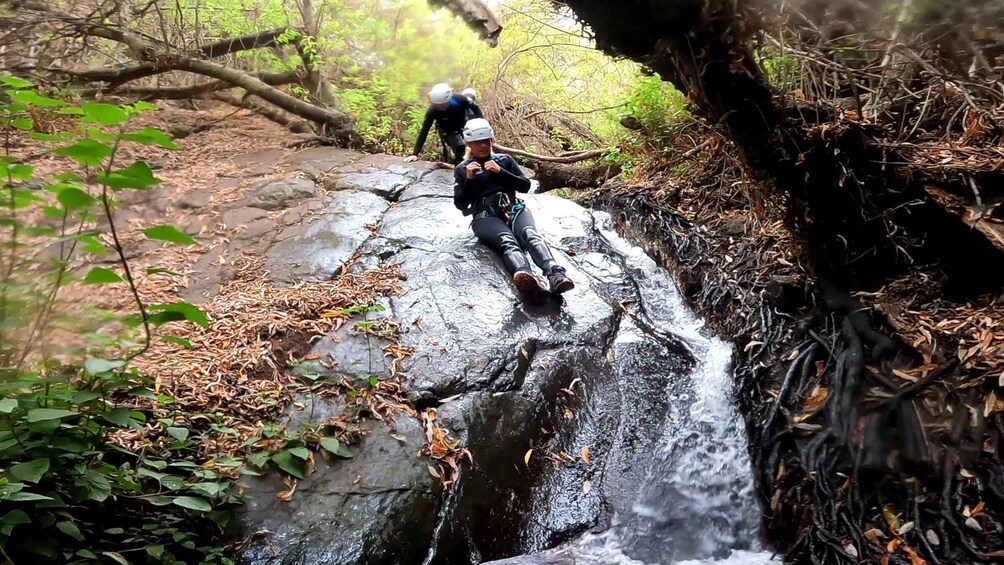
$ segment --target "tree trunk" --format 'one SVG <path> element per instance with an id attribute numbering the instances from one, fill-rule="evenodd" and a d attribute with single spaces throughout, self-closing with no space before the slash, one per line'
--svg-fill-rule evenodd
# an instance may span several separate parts
<path id="1" fill-rule="evenodd" d="M 312 130 L 307 123 L 299 120 L 294 120 L 287 114 L 278 110 L 272 106 L 260 104 L 251 99 L 249 95 L 242 98 L 229 93 L 221 92 L 214 92 L 211 97 L 234 107 L 247 109 L 272 121 L 287 128 L 296 133 L 308 133 Z"/>
<path id="2" fill-rule="evenodd" d="M 209 61 L 178 56 L 175 60 L 174 68 L 218 79 L 242 88 L 248 92 L 291 113 L 319 124 L 322 126 L 324 134 L 331 137 L 344 146 L 358 146 L 361 142 L 353 120 L 350 116 L 337 110 L 324 108 L 308 103 L 270 86 L 258 78 L 244 72 L 222 66 Z"/>
<path id="3" fill-rule="evenodd" d="M 203 55 L 208 58 L 216 58 L 238 52 L 273 46 L 277 44 L 277 41 L 280 36 L 288 31 L 288 28 L 280 28 L 278 29 L 250 34 L 222 40 L 202 47 L 200 50 Z"/>
<path id="4" fill-rule="evenodd" d="M 550 162 L 536 162 L 534 166 L 535 177 L 539 183 L 538 194 L 560 188 L 568 188 L 578 190 L 597 188 L 620 172 L 620 167 L 616 165 L 609 165 L 601 163 L 595 163 L 591 165 L 580 166 Z"/>
<path id="5" fill-rule="evenodd" d="M 334 95 L 332 84 L 323 76 L 317 60 L 321 56 L 316 50 L 316 40 L 312 42 L 315 49 L 310 51 L 302 36 L 295 45 L 305 71 L 303 82 L 313 100 L 318 104 L 329 107 L 337 107 L 337 102 Z M 302 19 L 304 33 L 312 39 L 318 36 L 320 25 L 319 17 L 314 9 L 312 0 L 296 0 Z"/>
<path id="6" fill-rule="evenodd" d="M 236 87 L 232 83 L 221 80 L 214 80 L 183 87 L 125 87 L 116 89 L 115 94 L 119 96 L 133 97 L 145 100 L 154 100 L 161 99 L 180 100 L 199 97 L 211 93 Z M 288 71 L 281 73 L 257 73 L 252 76 L 271 86 L 278 86 L 300 82 L 300 76 L 298 71 Z M 105 88 L 81 91 L 81 96 L 92 96 L 105 91 Z"/>

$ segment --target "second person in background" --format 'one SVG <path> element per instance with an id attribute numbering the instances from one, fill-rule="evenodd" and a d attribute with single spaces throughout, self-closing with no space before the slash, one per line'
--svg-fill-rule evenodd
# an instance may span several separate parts
<path id="1" fill-rule="evenodd" d="M 456 165 L 462 161 L 464 157 L 465 147 L 462 135 L 462 131 L 469 115 L 475 118 L 483 117 L 480 108 L 470 99 L 466 96 L 461 94 L 454 94 L 452 89 L 447 83 L 439 83 L 434 86 L 429 93 L 429 97 L 432 104 L 428 108 L 412 154 L 405 158 L 406 163 L 417 160 L 427 139 L 431 127 L 434 121 L 440 137 L 445 145 L 449 147 L 452 152 L 452 163 Z"/>

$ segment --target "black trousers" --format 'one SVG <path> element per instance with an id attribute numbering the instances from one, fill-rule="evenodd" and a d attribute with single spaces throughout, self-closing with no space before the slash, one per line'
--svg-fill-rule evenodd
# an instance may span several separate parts
<path id="1" fill-rule="evenodd" d="M 465 146 L 461 132 L 448 132 L 440 131 L 439 134 L 444 146 L 444 160 L 452 162 L 455 165 L 459 164 L 464 160 Z M 453 155 L 451 160 L 448 151 L 452 151 Z"/>
<path id="2" fill-rule="evenodd" d="M 472 224 L 472 229 L 480 242 L 498 253 L 502 253 L 499 243 L 499 236 L 505 233 L 512 235 L 526 251 L 527 246 L 526 242 L 521 240 L 521 234 L 526 226 L 535 226 L 535 221 L 529 210 L 523 209 L 517 217 L 511 230 L 505 221 L 497 217 L 491 216 L 475 219 Z"/>

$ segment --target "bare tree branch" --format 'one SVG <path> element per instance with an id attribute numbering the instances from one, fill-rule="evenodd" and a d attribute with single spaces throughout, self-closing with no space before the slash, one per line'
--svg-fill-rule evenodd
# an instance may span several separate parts
<path id="1" fill-rule="evenodd" d="M 121 88 L 114 91 L 116 95 L 140 98 L 145 100 L 166 99 L 172 99 L 176 100 L 192 98 L 219 91 L 234 88 L 234 84 L 221 80 L 214 80 L 183 87 L 135 87 Z M 281 73 L 257 73 L 250 75 L 259 79 L 266 84 L 272 86 L 277 86 L 299 82 L 300 74 L 296 71 L 289 71 Z M 80 93 L 85 96 L 107 91 L 106 87 L 98 89 L 90 89 Z"/>
<path id="2" fill-rule="evenodd" d="M 227 39 L 203 46 L 200 51 L 205 56 L 209 58 L 215 58 L 242 51 L 252 50 L 265 47 L 270 47 L 276 45 L 278 39 L 282 34 L 287 32 L 288 28 L 280 28 L 273 30 L 245 35 Z"/>
<path id="3" fill-rule="evenodd" d="M 596 149 L 583 151 L 561 156 L 554 156 L 537 154 L 514 148 L 508 147 L 494 142 L 494 147 L 499 150 L 506 153 L 522 156 L 532 160 L 545 162 L 569 164 L 600 157 L 605 153 L 610 149 Z"/>

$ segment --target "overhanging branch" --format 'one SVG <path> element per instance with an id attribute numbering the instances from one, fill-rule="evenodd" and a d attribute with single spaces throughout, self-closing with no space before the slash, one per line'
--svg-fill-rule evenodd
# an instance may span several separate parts
<path id="1" fill-rule="evenodd" d="M 463 19 L 469 27 L 481 36 L 492 48 L 498 44 L 498 37 L 503 28 L 500 22 L 482 0 L 428 0 L 429 4 L 433 6 L 444 7 Z"/>

